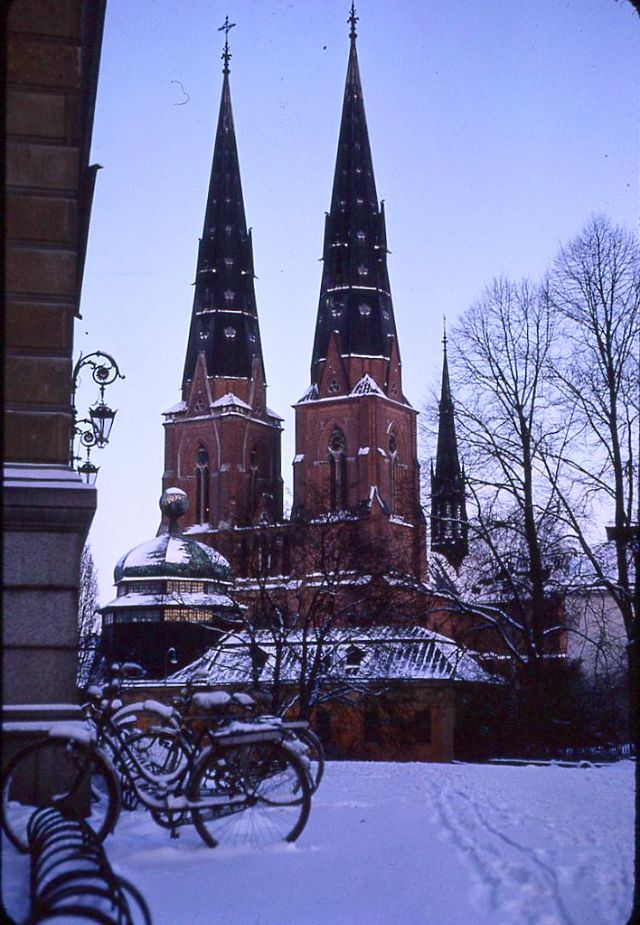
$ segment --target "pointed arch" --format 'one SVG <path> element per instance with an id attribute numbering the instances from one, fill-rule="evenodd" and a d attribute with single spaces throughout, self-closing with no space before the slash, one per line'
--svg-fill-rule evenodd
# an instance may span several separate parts
<path id="1" fill-rule="evenodd" d="M 196 452 L 195 471 L 196 497 L 195 511 L 194 514 L 196 523 L 208 523 L 210 519 L 210 504 L 209 489 L 210 479 L 209 456 L 208 452 L 205 446 L 200 444 Z"/>
<path id="2" fill-rule="evenodd" d="M 332 431 L 328 444 L 328 451 L 330 482 L 330 509 L 334 511 L 347 509 L 346 449 L 346 442 L 343 431 L 336 426 Z"/>
<path id="3" fill-rule="evenodd" d="M 257 511 L 259 498 L 258 486 L 260 474 L 260 455 L 258 447 L 254 445 L 249 455 L 249 513 L 250 517 L 254 517 Z"/>
<path id="4" fill-rule="evenodd" d="M 390 479 L 389 494 L 390 507 L 392 515 L 399 513 L 399 482 L 398 459 L 399 455 L 398 448 L 398 439 L 395 427 L 393 425 L 389 428 L 388 437 L 389 479 Z"/>

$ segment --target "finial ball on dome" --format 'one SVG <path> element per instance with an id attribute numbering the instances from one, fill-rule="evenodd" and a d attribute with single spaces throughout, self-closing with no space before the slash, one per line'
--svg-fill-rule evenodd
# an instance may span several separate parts
<path id="1" fill-rule="evenodd" d="M 182 490 L 176 487 L 172 487 L 165 490 L 162 495 L 160 501 L 160 507 L 163 514 L 168 518 L 175 521 L 187 511 L 189 506 L 189 502 L 187 494 Z"/>

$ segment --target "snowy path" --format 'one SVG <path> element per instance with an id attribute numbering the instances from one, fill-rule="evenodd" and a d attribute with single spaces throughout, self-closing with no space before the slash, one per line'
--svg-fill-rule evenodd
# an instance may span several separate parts
<path id="1" fill-rule="evenodd" d="M 260 851 L 204 848 L 193 830 L 184 828 L 180 838 L 173 841 L 143 813 L 123 814 L 116 833 L 105 844 L 114 868 L 135 882 L 149 900 L 155 925 L 457 925 L 621 925 L 626 921 L 631 898 L 633 765 L 629 761 L 608 767 L 583 769 L 462 765 L 331 763 L 314 804 L 309 824 L 296 845 L 280 845 Z M 5 877 L 6 902 L 17 902 L 15 875 Z M 6 851 L 6 872 L 16 867 L 10 852 Z"/>

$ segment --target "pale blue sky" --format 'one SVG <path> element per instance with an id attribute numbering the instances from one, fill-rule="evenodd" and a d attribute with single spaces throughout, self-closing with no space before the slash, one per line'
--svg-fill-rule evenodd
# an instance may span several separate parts
<path id="1" fill-rule="evenodd" d="M 108 0 L 91 159 L 103 166 L 96 186 L 82 303 L 83 319 L 76 325 L 76 353 L 100 349 L 113 353 L 128 378 L 109 389 L 109 401 L 119 409 L 109 448 L 97 453 L 99 505 L 90 539 L 99 574 L 102 603 L 110 598 L 113 565 L 122 553 L 156 533 L 163 464 L 162 411 L 178 401 L 192 302 L 197 243 L 202 226 L 221 83 L 221 25 L 227 13 L 237 25 L 231 32 L 231 89 L 248 224 L 253 228 L 256 288 L 271 407 L 284 416 L 283 477 L 289 483 L 293 453 L 293 404 L 306 389 L 320 279 L 324 213 L 329 204 L 348 49 L 348 3 L 337 0 L 188 0 Z M 577 233 L 592 212 L 604 212 L 617 222 L 639 227 L 640 81 L 640 19 L 629 3 L 610 0 L 413 0 L 361 0 L 358 49 L 378 193 L 386 207 L 390 273 L 407 398 L 421 408 L 439 379 L 442 315 L 454 322 L 495 274 L 539 277 L 561 243 Z M 87 405 L 94 397 L 85 375 L 80 397 Z"/>

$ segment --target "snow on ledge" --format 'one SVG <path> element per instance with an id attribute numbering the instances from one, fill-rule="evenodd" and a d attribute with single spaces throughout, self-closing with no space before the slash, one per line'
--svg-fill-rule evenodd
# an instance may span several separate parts
<path id="1" fill-rule="evenodd" d="M 5 487 L 18 488 L 78 489 L 88 489 L 93 490 L 93 486 L 88 486 L 81 478 L 80 474 L 74 469 L 68 466 L 52 466 L 48 464 L 26 464 L 13 463 L 3 466 L 3 483 Z"/>
<path id="2" fill-rule="evenodd" d="M 187 403 L 184 401 L 180 401 L 162 413 L 165 415 L 176 414 L 185 412 L 187 409 Z"/>
<path id="3" fill-rule="evenodd" d="M 313 382 L 308 388 L 300 399 L 299 398 L 298 404 L 301 403 L 314 400 L 318 397 L 319 393 L 318 386 Z"/>
<path id="4" fill-rule="evenodd" d="M 211 403 L 210 408 L 224 408 L 237 407 L 251 410 L 251 406 L 233 393 L 229 392 L 222 396 L 222 397 Z"/>

